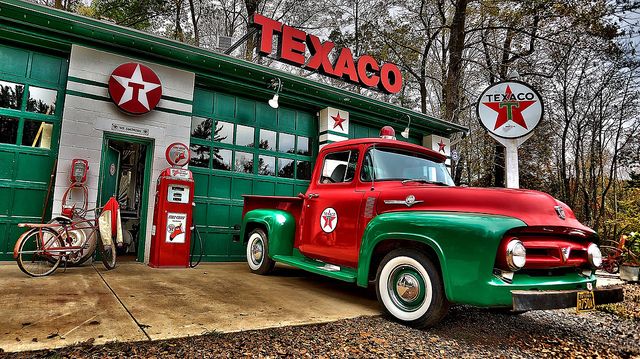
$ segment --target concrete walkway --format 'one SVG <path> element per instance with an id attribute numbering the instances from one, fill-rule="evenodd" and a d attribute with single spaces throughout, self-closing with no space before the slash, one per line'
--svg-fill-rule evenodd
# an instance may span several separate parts
<path id="1" fill-rule="evenodd" d="M 61 270 L 46 278 L 31 278 L 20 272 L 15 263 L 0 263 L 0 349 L 8 352 L 60 347 L 82 342 L 98 344 L 114 341 L 130 341 L 153 340 L 198 335 L 205 333 L 247 330 L 289 325 L 319 323 L 360 316 L 380 314 L 375 298 L 366 291 L 353 285 L 309 274 L 303 271 L 287 267 L 278 268 L 270 277 L 251 274 L 244 263 L 202 264 L 195 269 L 154 269 L 138 263 L 124 262 L 112 271 L 105 271 L 101 264 Z"/>

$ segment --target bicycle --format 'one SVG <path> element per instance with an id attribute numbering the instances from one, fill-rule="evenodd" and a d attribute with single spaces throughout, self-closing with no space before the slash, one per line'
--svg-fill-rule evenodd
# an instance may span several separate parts
<path id="1" fill-rule="evenodd" d="M 640 265 L 640 257 L 633 252 L 630 248 L 636 245 L 634 240 L 629 240 L 626 235 L 622 235 L 619 241 L 610 241 L 611 245 L 604 245 L 600 246 L 603 257 L 601 268 L 605 271 L 612 274 L 617 274 L 623 262 L 628 262 L 633 264 Z"/>
<path id="2" fill-rule="evenodd" d="M 99 213 L 103 208 L 96 208 L 85 212 L 95 212 L 94 219 L 87 219 L 83 217 L 78 221 L 74 221 L 68 217 L 58 216 L 55 222 L 46 224 L 24 223 L 17 224 L 22 228 L 31 228 L 21 235 L 14 248 L 14 256 L 20 269 L 27 275 L 35 277 L 41 277 L 53 274 L 64 259 L 65 265 L 71 259 L 79 256 L 90 241 L 93 240 L 101 245 L 96 245 L 106 270 L 110 270 L 116 268 L 116 246 L 111 236 L 104 236 L 100 235 Z M 79 236 L 78 231 L 82 231 L 83 235 Z M 79 240 L 83 242 L 79 244 L 75 243 Z M 90 234 L 86 235 L 87 230 Z"/>

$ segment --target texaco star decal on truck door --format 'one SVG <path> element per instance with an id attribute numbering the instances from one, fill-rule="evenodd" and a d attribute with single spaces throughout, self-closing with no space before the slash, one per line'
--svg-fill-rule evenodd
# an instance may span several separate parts
<path id="1" fill-rule="evenodd" d="M 337 226 L 338 220 L 337 212 L 332 208 L 330 207 L 325 209 L 322 213 L 320 217 L 320 225 L 322 229 L 325 233 L 330 233 L 334 231 Z"/>

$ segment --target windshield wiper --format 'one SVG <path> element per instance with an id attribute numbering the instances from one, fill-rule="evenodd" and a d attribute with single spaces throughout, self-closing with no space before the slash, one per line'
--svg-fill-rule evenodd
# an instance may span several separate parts
<path id="1" fill-rule="evenodd" d="M 429 184 L 434 184 L 444 186 L 449 186 L 448 184 L 443 182 L 437 181 L 433 181 L 425 179 L 417 178 L 415 179 L 407 179 L 402 181 L 401 183 L 404 184 L 414 182 Z"/>

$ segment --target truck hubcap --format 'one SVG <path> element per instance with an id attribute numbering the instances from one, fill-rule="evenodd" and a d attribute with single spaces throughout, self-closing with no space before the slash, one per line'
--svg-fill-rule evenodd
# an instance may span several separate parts
<path id="1" fill-rule="evenodd" d="M 252 243 L 251 248 L 251 254 L 252 260 L 254 264 L 260 264 L 261 261 L 263 257 L 263 249 L 264 251 L 263 243 L 261 239 L 257 239 Z"/>
<path id="2" fill-rule="evenodd" d="M 415 311 L 422 305 L 425 297 L 425 285 L 424 280 L 419 272 L 411 266 L 403 265 L 395 268 L 389 277 L 388 285 L 389 295 L 396 306 L 406 311 Z"/>

